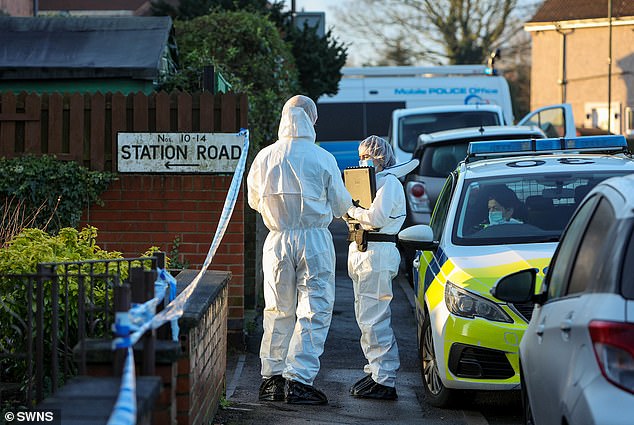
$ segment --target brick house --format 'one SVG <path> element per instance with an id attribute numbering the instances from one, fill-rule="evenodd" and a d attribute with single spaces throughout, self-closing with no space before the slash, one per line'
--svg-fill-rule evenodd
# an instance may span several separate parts
<path id="1" fill-rule="evenodd" d="M 575 117 L 575 123 L 582 133 L 590 133 L 599 129 L 634 138 L 634 2 L 629 0 L 546 0 L 524 27 L 532 39 L 531 109 L 551 104 L 565 102 L 572 104 Z M 611 2 L 611 14 L 608 8 Z"/>

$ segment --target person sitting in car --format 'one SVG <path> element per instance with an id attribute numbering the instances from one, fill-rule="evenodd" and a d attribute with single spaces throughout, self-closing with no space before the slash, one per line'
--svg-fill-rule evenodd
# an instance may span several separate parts
<path id="1" fill-rule="evenodd" d="M 488 207 L 488 222 L 484 223 L 485 227 L 489 225 L 508 224 L 522 224 L 523 222 L 517 218 L 513 218 L 513 214 L 519 210 L 520 206 L 520 202 L 515 193 L 515 192 L 506 186 L 501 186 L 489 192 L 487 207 Z"/>

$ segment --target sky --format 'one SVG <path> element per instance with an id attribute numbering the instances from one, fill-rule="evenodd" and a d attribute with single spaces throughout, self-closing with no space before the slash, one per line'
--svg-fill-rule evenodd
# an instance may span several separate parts
<path id="1" fill-rule="evenodd" d="M 296 11 L 304 11 L 309 12 L 324 11 L 326 14 L 326 28 L 331 30 L 336 39 L 346 44 L 349 44 L 348 54 L 349 58 L 349 62 L 356 60 L 360 60 L 360 58 L 355 58 L 351 51 L 353 51 L 355 47 L 360 48 L 359 42 L 352 39 L 348 38 L 337 28 L 337 24 L 335 10 L 335 6 L 343 8 L 353 0 L 295 0 Z M 291 0 L 284 0 L 289 10 L 291 9 Z M 350 65 L 361 65 L 353 63 Z"/>
<path id="2" fill-rule="evenodd" d="M 326 28 L 331 30 L 336 39 L 348 46 L 348 61 L 347 66 L 362 66 L 364 58 L 371 55 L 371 44 L 362 40 L 356 40 L 349 37 L 338 27 L 336 12 L 337 8 L 345 9 L 346 5 L 351 3 L 355 0 L 295 0 L 296 10 L 309 12 L 324 11 L 326 14 Z M 518 6 L 523 6 L 537 3 L 541 0 L 518 0 Z M 291 8 L 291 0 L 284 0 L 289 11 Z"/>

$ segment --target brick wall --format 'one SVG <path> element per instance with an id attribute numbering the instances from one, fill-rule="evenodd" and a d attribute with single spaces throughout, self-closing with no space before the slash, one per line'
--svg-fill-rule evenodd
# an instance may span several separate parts
<path id="1" fill-rule="evenodd" d="M 179 237 L 178 260 L 189 263 L 188 268 L 199 270 L 205 259 L 215 232 L 232 176 L 202 175 L 121 175 L 102 196 L 103 206 L 92 205 L 84 214 L 81 225 L 90 224 L 98 229 L 97 243 L 102 249 L 122 252 L 125 257 L 139 256 L 152 246 L 157 246 L 169 256 L 174 247 L 174 240 Z M 227 301 L 228 307 L 227 320 L 228 338 L 232 344 L 240 343 L 243 333 L 244 309 L 244 200 L 245 188 L 243 184 L 227 229 L 209 268 L 215 270 L 230 271 L 232 276 L 229 284 Z"/>
<path id="2" fill-rule="evenodd" d="M 213 305 L 206 311 L 197 324 L 181 336 L 181 344 L 184 355 L 178 362 L 176 386 L 176 418 L 178 425 L 205 425 L 211 423 L 216 413 L 221 395 L 224 394 L 226 365 L 226 356 L 227 342 L 224 336 L 226 334 L 227 310 L 226 300 L 228 288 L 225 286 L 219 296 L 215 298 Z"/>

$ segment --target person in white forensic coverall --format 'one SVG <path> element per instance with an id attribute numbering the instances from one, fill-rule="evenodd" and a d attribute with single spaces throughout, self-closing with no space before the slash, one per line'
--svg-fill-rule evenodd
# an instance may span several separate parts
<path id="1" fill-rule="evenodd" d="M 400 262 L 400 254 L 396 244 L 396 236 L 404 222 L 406 214 L 405 196 L 402 183 L 388 169 L 395 164 L 395 157 L 391 145 L 379 136 L 371 136 L 362 141 L 358 149 L 361 165 L 371 165 L 366 161 L 372 161 L 376 174 L 376 196 L 369 208 L 351 207 L 346 214 L 358 221 L 364 230 L 373 230 L 367 233 L 367 249 L 362 252 L 356 242 L 350 243 L 348 257 L 348 273 L 353 282 L 355 301 L 354 305 L 357 322 L 361 331 L 360 343 L 367 362 L 363 370 L 367 375 L 352 386 L 350 392 L 352 396 L 377 399 L 392 400 L 398 398 L 395 387 L 397 371 L 400 365 L 398 347 L 391 325 L 391 316 L 390 303 L 393 297 L 392 280 L 397 274 Z"/>
<path id="2" fill-rule="evenodd" d="M 317 120 L 316 104 L 306 96 L 294 96 L 284 105 L 280 122 L 277 141 L 261 150 L 254 159 L 247 178 L 249 205 L 260 213 L 269 232 L 263 248 L 263 264 L 265 308 L 263 314 L 264 332 L 260 350 L 262 382 L 258 399 L 269 401 L 284 401 L 294 404 L 327 404 L 327 396 L 312 386 L 320 367 L 319 357 L 322 353 L 331 321 L 335 294 L 335 251 L 331 233 L 328 228 L 334 216 L 342 217 L 353 202 L 344 184 L 334 156 L 316 144 L 314 125 Z"/>

